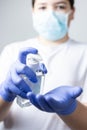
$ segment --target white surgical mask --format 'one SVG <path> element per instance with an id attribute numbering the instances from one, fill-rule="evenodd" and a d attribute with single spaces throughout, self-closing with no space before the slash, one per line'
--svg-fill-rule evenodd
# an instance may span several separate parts
<path id="1" fill-rule="evenodd" d="M 53 11 L 45 11 L 47 12 L 33 13 L 33 25 L 35 29 L 39 34 L 39 35 L 48 40 L 54 41 L 62 39 L 67 33 L 68 31 L 68 19 L 70 12 L 68 13 L 61 13 Z"/>

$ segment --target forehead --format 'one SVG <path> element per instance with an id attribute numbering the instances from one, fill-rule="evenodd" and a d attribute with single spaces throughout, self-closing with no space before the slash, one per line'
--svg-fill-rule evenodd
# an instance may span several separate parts
<path id="1" fill-rule="evenodd" d="M 49 4 L 62 3 L 69 3 L 69 0 L 35 0 L 35 4 Z"/>

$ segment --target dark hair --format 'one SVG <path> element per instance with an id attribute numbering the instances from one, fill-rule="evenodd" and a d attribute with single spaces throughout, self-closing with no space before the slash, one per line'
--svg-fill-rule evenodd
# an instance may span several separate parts
<path id="1" fill-rule="evenodd" d="M 71 7 L 72 9 L 74 6 L 74 0 L 69 0 Z M 32 7 L 34 7 L 35 1 L 36 0 L 32 0 Z"/>

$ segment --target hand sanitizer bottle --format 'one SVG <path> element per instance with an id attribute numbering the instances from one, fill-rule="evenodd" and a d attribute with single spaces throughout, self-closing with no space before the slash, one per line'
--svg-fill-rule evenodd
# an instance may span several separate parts
<path id="1" fill-rule="evenodd" d="M 39 66 L 41 62 L 42 63 L 43 60 L 42 59 L 40 55 L 38 54 L 28 54 L 26 60 L 26 65 L 30 67 L 36 74 L 37 78 L 38 81 L 35 83 L 34 83 L 28 79 L 25 75 L 21 75 L 21 76 L 24 80 L 29 86 L 30 88 L 31 86 L 31 90 L 36 94 L 44 92 L 43 91 L 44 84 L 45 80 L 45 74 L 42 74 L 44 73 L 40 70 Z M 17 104 L 21 107 L 26 107 L 31 105 L 31 102 L 30 101 L 19 96 L 17 96 Z"/>

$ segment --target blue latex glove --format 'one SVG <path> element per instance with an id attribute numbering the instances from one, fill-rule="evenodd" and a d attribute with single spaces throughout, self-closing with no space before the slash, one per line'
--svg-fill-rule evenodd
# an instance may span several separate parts
<path id="1" fill-rule="evenodd" d="M 24 98 L 27 98 L 26 95 L 27 92 L 31 91 L 30 87 L 26 83 L 20 75 L 22 75 L 22 74 L 27 76 L 29 79 L 30 80 L 35 83 L 36 82 L 37 82 L 36 74 L 27 66 L 26 65 L 26 55 L 30 53 L 36 54 L 38 53 L 37 49 L 33 48 L 24 48 L 20 51 L 19 55 L 18 60 L 11 66 L 9 71 L 7 75 L 7 77 L 4 82 L 0 85 L 0 94 L 1 96 L 4 100 L 9 102 L 14 100 L 14 98 L 18 95 Z M 44 64 L 40 65 L 42 66 L 43 72 L 44 73 L 46 72 L 46 68 L 45 68 Z"/>
<path id="2" fill-rule="evenodd" d="M 27 95 L 28 99 L 32 102 L 31 103 L 41 110 L 47 112 L 52 112 L 62 115 L 66 115 L 70 114 L 75 111 L 76 107 L 77 107 L 77 103 L 76 98 L 82 93 L 82 89 L 83 88 L 77 87 L 61 86 L 57 88 L 50 91 L 44 95 L 36 95 L 31 92 L 27 93 Z"/>

